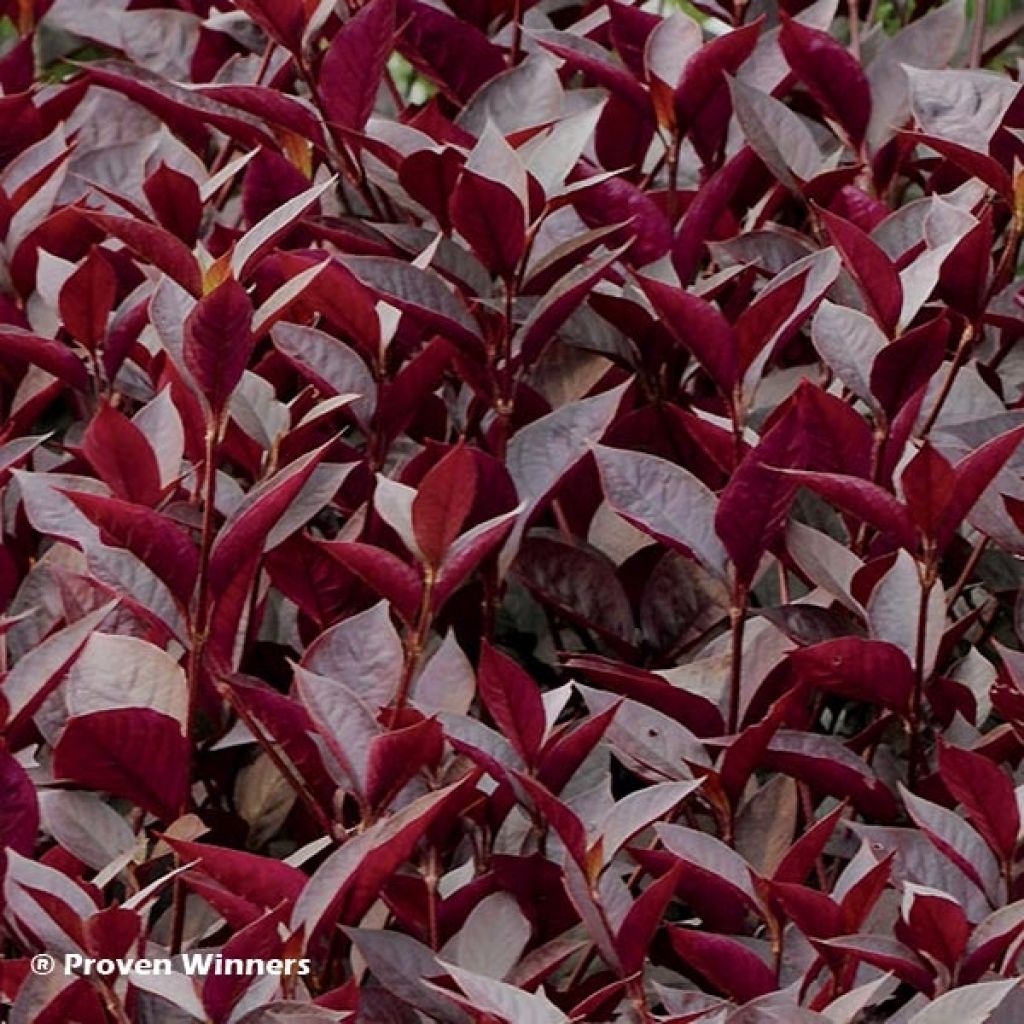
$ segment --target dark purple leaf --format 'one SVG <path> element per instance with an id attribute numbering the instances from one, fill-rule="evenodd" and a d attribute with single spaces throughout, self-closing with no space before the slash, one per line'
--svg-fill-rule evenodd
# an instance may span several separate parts
<path id="1" fill-rule="evenodd" d="M 361 132 L 372 114 L 376 98 L 392 48 L 395 31 L 395 6 L 392 0 L 370 0 L 335 35 L 322 63 L 318 82 L 328 116 L 332 122 L 344 129 Z"/>
<path id="2" fill-rule="evenodd" d="M 847 49 L 823 31 L 805 25 L 795 19 L 785 18 L 779 38 L 780 45 L 787 61 L 801 81 L 830 117 L 838 123 L 854 147 L 861 147 L 871 115 L 871 96 L 870 87 L 860 65 Z"/>
<path id="3" fill-rule="evenodd" d="M 243 373 L 254 344 L 251 328 L 253 308 L 245 289 L 234 279 L 228 278 L 211 292 L 201 298 L 184 324 L 184 360 L 216 418 L 220 417 Z"/>
<path id="4" fill-rule="evenodd" d="M 178 817 L 188 791 L 189 759 L 187 742 L 176 719 L 150 709 L 137 707 L 99 711 L 69 719 L 54 748 L 53 771 L 57 778 L 122 797 L 169 823 Z"/>

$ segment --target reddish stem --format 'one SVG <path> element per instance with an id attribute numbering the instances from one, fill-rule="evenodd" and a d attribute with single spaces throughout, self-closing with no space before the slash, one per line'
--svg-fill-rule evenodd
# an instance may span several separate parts
<path id="1" fill-rule="evenodd" d="M 187 705 L 185 728 L 188 750 L 193 751 L 203 655 L 209 632 L 210 604 L 208 582 L 210 555 L 215 534 L 216 460 L 220 423 L 218 418 L 212 417 L 207 429 L 204 476 L 204 503 L 200 545 L 200 560 L 196 588 L 196 608 L 191 620 L 191 642 L 186 671 Z M 186 889 L 183 877 L 179 875 L 174 882 L 171 952 L 173 956 L 180 952 L 184 933 L 186 896 Z M 191 797 L 188 791 L 180 809 L 181 816 L 188 813 Z"/>

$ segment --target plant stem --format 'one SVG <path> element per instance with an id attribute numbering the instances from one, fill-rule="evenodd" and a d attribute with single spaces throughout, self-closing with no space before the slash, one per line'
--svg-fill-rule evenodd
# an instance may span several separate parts
<path id="1" fill-rule="evenodd" d="M 334 142 L 334 150 L 340 162 L 340 169 L 364 199 L 372 215 L 379 220 L 384 220 L 382 211 L 371 189 L 362 166 L 357 157 L 351 153 L 344 139 L 335 132 L 319 91 L 317 81 L 305 60 L 297 62 L 300 74 L 310 93 L 310 98 L 323 120 L 330 141 Z"/>
<path id="2" fill-rule="evenodd" d="M 980 68 L 982 62 L 984 47 L 984 39 L 988 5 L 987 0 L 975 0 L 975 11 L 968 66 L 973 69 Z"/>
<path id="3" fill-rule="evenodd" d="M 115 1024 L 132 1024 L 119 998 L 111 985 L 104 983 L 96 987 L 98 987 L 105 1014 Z"/>
<path id="4" fill-rule="evenodd" d="M 437 952 L 440 947 L 437 899 L 438 895 L 439 868 L 437 850 L 432 846 L 427 856 L 427 864 L 424 879 L 428 891 L 427 898 L 428 925 L 429 943 L 431 950 Z"/>
<path id="5" fill-rule="evenodd" d="M 908 719 L 909 737 L 908 772 L 909 781 L 912 787 L 920 777 L 921 759 L 921 724 L 925 670 L 924 663 L 927 639 L 928 610 L 930 595 L 937 579 L 937 575 L 932 555 L 928 554 L 921 576 L 921 588 L 915 649 L 914 686 Z"/>
<path id="6" fill-rule="evenodd" d="M 784 930 L 779 920 L 772 914 L 768 914 L 767 923 L 770 935 L 774 973 L 777 980 L 781 979 L 782 964 L 784 949 Z"/>
<path id="7" fill-rule="evenodd" d="M 966 586 L 974 572 L 983 554 L 989 538 L 983 535 L 979 539 L 952 589 L 948 598 L 948 607 L 952 606 Z"/>
<path id="8" fill-rule="evenodd" d="M 653 1020 L 650 1009 L 644 984 L 643 971 L 641 970 L 635 978 L 630 981 L 627 987 L 635 1009 L 639 1016 L 642 1024 L 652 1024 Z"/>
<path id="9" fill-rule="evenodd" d="M 743 643 L 746 615 L 749 598 L 748 588 L 745 583 L 737 582 L 734 589 L 733 599 L 729 614 L 731 633 L 730 681 L 727 727 L 729 734 L 734 734 L 738 729 L 741 695 Z"/>
<path id="10" fill-rule="evenodd" d="M 1008 285 L 1013 279 L 1018 261 L 1022 237 L 1022 218 L 1024 210 L 1016 208 L 1016 203 L 1006 242 L 988 292 L 989 299 Z"/>
<path id="11" fill-rule="evenodd" d="M 418 617 L 412 633 L 407 642 L 404 666 L 390 719 L 390 728 L 395 728 L 408 699 L 413 678 L 421 656 L 432 617 L 432 602 L 433 592 L 436 581 L 436 569 L 428 566 L 425 571 L 421 601 Z"/>
<path id="12" fill-rule="evenodd" d="M 849 30 L 850 38 L 850 49 L 853 56 L 859 61 L 861 57 L 859 13 L 859 0 L 847 0 Z"/>
<path id="13" fill-rule="evenodd" d="M 191 642 L 186 671 L 187 703 L 185 730 L 188 750 L 193 751 L 203 653 L 208 638 L 210 608 L 208 588 L 208 572 L 214 534 L 216 487 L 216 456 L 220 425 L 219 418 L 212 417 L 207 427 L 204 476 L 204 503 L 200 545 L 200 558 L 196 589 L 196 607 L 191 622 Z M 186 891 L 184 879 L 179 874 L 174 883 L 171 952 L 173 956 L 180 952 L 184 932 Z M 191 792 L 187 792 L 180 811 L 181 816 L 188 812 Z"/>
<path id="14" fill-rule="evenodd" d="M 492 363 L 494 398 L 494 412 L 497 420 L 496 439 L 494 454 L 498 459 L 504 459 L 514 401 L 515 385 L 512 379 L 511 358 L 514 301 L 516 292 L 516 285 L 513 277 L 509 277 L 504 282 L 503 324 L 496 348 L 493 355 Z"/>
<path id="15" fill-rule="evenodd" d="M 743 434 L 745 413 L 743 404 L 742 383 L 737 383 L 733 389 L 733 393 L 729 398 L 729 408 L 732 427 L 733 451 L 733 471 L 738 467 L 743 457 Z"/>
<path id="16" fill-rule="evenodd" d="M 522 0 L 513 0 L 513 30 L 509 58 L 509 63 L 510 67 L 515 67 L 519 62 L 522 46 L 522 20 L 523 16 L 522 5 Z"/>
<path id="17" fill-rule="evenodd" d="M 869 479 L 876 484 L 880 484 L 886 447 L 888 443 L 890 434 L 890 428 L 887 418 L 880 412 L 879 417 L 874 430 Z M 862 523 L 858 529 L 853 544 L 853 553 L 861 556 L 868 539 L 869 529 L 867 523 Z"/>
<path id="18" fill-rule="evenodd" d="M 572 992 L 582 980 L 586 972 L 593 960 L 596 954 L 596 947 L 592 942 L 584 950 L 572 974 L 561 991 L 564 993 Z"/>
<path id="19" fill-rule="evenodd" d="M 192 622 L 192 638 L 187 671 L 188 693 L 188 711 L 186 723 L 187 737 L 191 746 L 194 737 L 196 712 L 198 705 L 200 676 L 204 651 L 209 635 L 211 609 L 208 581 L 210 558 L 215 535 L 214 524 L 216 508 L 216 458 L 220 424 L 213 421 L 206 432 L 206 445 L 203 508 L 200 545 L 200 559 L 197 580 L 196 610 Z"/>
<path id="20" fill-rule="evenodd" d="M 791 599 L 790 588 L 787 570 L 783 561 L 779 560 L 777 563 L 777 569 L 779 589 L 779 598 L 782 604 L 789 604 Z"/>
<path id="21" fill-rule="evenodd" d="M 223 683 L 218 686 L 218 690 L 253 735 L 257 743 L 326 834 L 333 836 L 335 832 L 334 825 L 326 815 L 301 777 L 285 759 L 278 750 L 273 740 L 264 733 L 261 723 L 251 714 L 227 683 Z"/>
<path id="22" fill-rule="evenodd" d="M 802 781 L 797 783 L 798 798 L 804 821 L 804 829 L 809 830 L 815 823 L 814 805 L 810 789 L 807 783 Z M 822 855 L 820 853 L 815 859 L 814 866 L 818 885 L 822 892 L 828 892 L 830 886 Z"/>
<path id="23" fill-rule="evenodd" d="M 666 157 L 668 180 L 668 218 L 670 223 L 674 225 L 678 206 L 678 169 L 682 140 L 680 134 L 676 130 L 667 151 Z"/>
<path id="24" fill-rule="evenodd" d="M 571 992 L 582 979 L 587 969 L 592 962 L 597 951 L 596 945 L 591 941 L 583 951 L 581 958 L 565 986 L 560 990 L 564 993 Z M 639 882 L 646 875 L 646 870 L 638 864 L 625 882 L 625 889 L 632 893 Z M 661 840 L 655 838 L 646 844 L 646 849 L 649 851 L 656 850 Z M 690 821 L 690 809 L 684 805 L 681 809 Z M 668 816 L 668 821 L 674 821 L 677 815 L 674 811 Z M 695 827 L 695 823 L 691 820 L 691 827 Z"/>
<path id="25" fill-rule="evenodd" d="M 968 323 L 963 331 L 951 366 L 942 385 L 941 389 L 919 432 L 918 437 L 923 440 L 933 427 L 952 389 L 955 379 L 965 362 L 975 335 L 975 330 L 973 324 Z"/>

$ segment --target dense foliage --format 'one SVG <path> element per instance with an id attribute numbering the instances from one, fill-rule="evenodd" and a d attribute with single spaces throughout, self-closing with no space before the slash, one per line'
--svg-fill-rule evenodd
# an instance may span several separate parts
<path id="1" fill-rule="evenodd" d="M 3 543 L 0 553 L 0 1001 L 13 1024 L 132 1022 L 550 1024 L 563 1022 L 1007 1024 L 1023 1017 L 1024 873 L 1018 779 L 1024 778 L 1024 603 L 1018 597 L 1024 542 L 1024 306 L 1017 274 L 1024 220 L 1024 104 L 1015 39 L 1024 17 L 995 3 L 703 0 L 681 9 L 607 0 L 365 0 L 8 0 L 0 5 L 0 477 Z M 275 977 L 32 974 L 33 955 L 174 956 L 197 949 L 242 958 L 310 958 L 312 972 Z"/>

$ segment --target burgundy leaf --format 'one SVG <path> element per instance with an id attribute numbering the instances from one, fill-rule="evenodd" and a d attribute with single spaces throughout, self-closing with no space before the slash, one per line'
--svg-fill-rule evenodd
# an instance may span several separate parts
<path id="1" fill-rule="evenodd" d="M 95 350 L 106 336 L 107 322 L 116 298 L 117 281 L 113 271 L 98 249 L 92 248 L 86 258 L 64 283 L 59 296 L 59 310 L 65 326 L 74 338 L 88 349 Z"/>
<path id="2" fill-rule="evenodd" d="M 224 591 L 243 565 L 253 556 L 258 557 L 263 551 L 269 536 L 280 524 L 286 512 L 301 494 L 327 453 L 326 445 L 304 456 L 282 470 L 263 484 L 258 490 L 251 491 L 244 502 L 218 534 L 210 555 L 208 576 L 211 587 L 215 593 Z M 285 537 L 280 536 L 275 539 L 279 542 Z"/>
<path id="3" fill-rule="evenodd" d="M 484 84 L 506 69 L 502 51 L 487 35 L 471 22 L 451 15 L 445 10 L 417 0 L 398 0 L 397 21 L 402 28 L 398 48 L 410 58 L 419 71 L 449 94 L 465 101 Z"/>
<path id="4" fill-rule="evenodd" d="M 613 60 L 612 55 L 579 36 L 566 32 L 538 33 L 538 40 L 544 48 L 562 59 L 573 71 L 582 72 L 598 84 L 626 100 L 639 110 L 647 109 L 647 92 L 637 79 Z"/>
<path id="5" fill-rule="evenodd" d="M 34 785 L 22 765 L 7 750 L 0 750 L 0 777 L 5 795 L 3 803 L 0 807 L 0 850 L 10 848 L 26 856 L 31 856 L 39 829 L 39 808 Z"/>
<path id="6" fill-rule="evenodd" d="M 239 0 L 237 6 L 248 14 L 256 24 L 283 46 L 295 52 L 300 46 L 306 15 L 305 4 L 300 0 Z"/>
<path id="7" fill-rule="evenodd" d="M 899 322 L 903 299 L 903 290 L 897 271 L 881 247 L 856 225 L 824 209 L 819 209 L 818 214 L 825 226 L 831 240 L 841 254 L 844 264 L 857 283 L 869 309 L 883 331 L 891 335 Z"/>
<path id="8" fill-rule="evenodd" d="M 896 976 L 921 991 L 930 994 L 933 987 L 931 974 L 925 963 L 910 949 L 891 936 L 866 934 L 839 937 L 822 942 L 819 948 L 841 952 Z"/>
<path id="9" fill-rule="evenodd" d="M 1016 903 L 997 909 L 977 925 L 971 938 L 966 956 L 959 972 L 959 976 L 964 984 L 970 984 L 976 981 L 992 963 L 996 962 L 1019 936 L 1024 927 L 1024 920 L 1021 916 L 1021 909 Z"/>
<path id="10" fill-rule="evenodd" d="M 53 768 L 55 777 L 124 798 L 166 822 L 176 819 L 187 796 L 189 779 L 189 748 L 179 723 L 173 718 L 147 708 L 124 708 L 95 712 L 70 719 L 54 747 Z"/>
<path id="11" fill-rule="evenodd" d="M 318 82 L 329 119 L 341 128 L 361 132 L 372 114 L 378 89 L 381 83 L 392 48 L 395 31 L 395 6 L 393 0 L 370 0 L 335 34 L 322 63 Z"/>
<path id="12" fill-rule="evenodd" d="M 957 801 L 963 805 L 970 821 L 1003 862 L 1012 862 L 1017 847 L 1020 828 L 1020 815 L 1013 783 L 1007 774 L 983 755 L 943 743 L 939 747 L 939 772 L 943 783 Z"/>
<path id="13" fill-rule="evenodd" d="M 552 537 L 533 535 L 524 542 L 513 565 L 515 573 L 537 598 L 579 624 L 628 643 L 633 639 L 634 617 L 629 598 L 616 575 L 614 563 L 586 547 L 567 544 Z"/>
<path id="14" fill-rule="evenodd" d="M 907 711 L 914 686 L 914 677 L 911 664 L 905 653 L 892 644 L 855 637 L 847 637 L 813 645 L 794 652 L 790 659 L 798 678 L 810 685 L 839 694 L 849 699 L 887 706 L 899 712 Z"/>
<path id="15" fill-rule="evenodd" d="M 1024 552 L 1021 235 L 1024 96 L 1012 56 L 1024 19 L 927 0 L 898 26 L 882 3 L 513 4 L 462 0 L 241 0 L 237 3 L 48 2 L 0 6 L 0 833 L 1 1005 L 20 1024 L 195 1019 L 214 1023 L 549 1024 L 626 1019 L 757 1024 L 896 1017 L 908 1024 L 1010 1020 L 1024 920 L 1019 782 L 1024 718 L 1024 598 L 1011 571 Z M 39 974 L 34 955 L 134 958 L 154 951 L 211 960 L 205 978 Z"/>
<path id="16" fill-rule="evenodd" d="M 642 969 L 644 957 L 655 933 L 664 920 L 666 909 L 673 896 L 683 869 L 683 864 L 677 864 L 660 878 L 650 884 L 632 905 L 623 920 L 615 939 L 624 972 L 632 974 Z"/>
<path id="17" fill-rule="evenodd" d="M 104 404 L 92 419 L 82 441 L 83 453 L 101 478 L 119 498 L 135 504 L 152 507 L 159 501 L 162 493 L 159 468 L 155 454 L 148 440 L 136 424 L 111 406 Z"/>
<path id="18" fill-rule="evenodd" d="M 454 448 L 431 469 L 420 483 L 412 507 L 412 523 L 416 539 L 428 565 L 435 567 L 440 566 L 453 542 L 459 535 L 476 498 L 477 474 L 475 461 L 470 451 L 461 444 Z"/>
<path id="19" fill-rule="evenodd" d="M 481 649 L 478 683 L 481 698 L 491 716 L 527 764 L 534 765 L 546 730 L 544 710 L 537 684 L 520 665 L 485 642 Z"/>
<path id="20" fill-rule="evenodd" d="M 162 162 L 158 168 L 143 182 L 143 190 L 160 224 L 184 242 L 188 246 L 194 246 L 197 240 L 203 214 L 203 206 L 199 187 L 192 177 Z"/>
<path id="21" fill-rule="evenodd" d="M 741 370 L 746 371 L 761 352 L 770 346 L 774 348 L 780 333 L 796 311 L 803 295 L 808 273 L 804 272 L 781 281 L 777 281 L 763 292 L 743 311 L 735 325 L 737 350 Z"/>
<path id="22" fill-rule="evenodd" d="M 329 756 L 324 758 L 335 781 L 344 791 L 354 793 L 363 806 L 368 806 L 367 789 L 367 757 L 370 744 L 382 732 L 374 711 L 361 697 L 342 682 L 324 677 L 296 665 L 295 670 L 295 690 L 307 711 L 320 740 Z"/>
<path id="23" fill-rule="evenodd" d="M 88 391 L 90 386 L 89 375 L 83 362 L 66 346 L 56 341 L 38 336 L 16 328 L 0 329 L 0 361 L 35 365 L 79 391 Z"/>
<path id="24" fill-rule="evenodd" d="M 870 387 L 886 414 L 893 419 L 933 376 L 942 364 L 950 331 L 949 321 L 944 315 L 906 332 L 879 352 L 870 369 Z"/>
<path id="25" fill-rule="evenodd" d="M 704 255 L 706 244 L 712 239 L 715 226 L 726 211 L 733 196 L 745 178 L 757 164 L 757 158 L 750 147 L 744 147 L 705 181 L 687 207 L 675 236 L 675 241 L 672 246 L 672 263 L 683 286 L 688 285 L 693 279 Z"/>
<path id="26" fill-rule="evenodd" d="M 184 328 L 184 355 L 185 363 L 210 406 L 215 417 L 220 417 L 243 373 L 254 343 L 251 327 L 253 306 L 243 287 L 234 279 L 228 278 L 200 300 L 186 321 Z"/>
<path id="27" fill-rule="evenodd" d="M 284 944 L 280 934 L 281 912 L 272 912 L 253 922 L 231 935 L 220 951 L 223 958 L 262 961 L 272 961 L 281 957 Z M 218 1022 L 227 1020 L 231 1010 L 243 996 L 251 983 L 245 975 L 213 973 L 205 979 L 203 986 L 203 1003 L 212 1021 Z"/>
<path id="28" fill-rule="evenodd" d="M 603 737 L 618 709 L 618 705 L 614 704 L 607 709 L 594 715 L 568 733 L 555 736 L 546 744 L 542 753 L 538 777 L 545 787 L 555 794 L 561 791 Z"/>
<path id="29" fill-rule="evenodd" d="M 674 950 L 685 963 L 720 991 L 743 1003 L 775 990 L 777 985 L 774 973 L 757 954 L 736 939 L 672 925 L 669 930 L 669 936 Z"/>
<path id="30" fill-rule="evenodd" d="M 164 581 L 184 606 L 189 605 L 198 572 L 199 550 L 187 532 L 163 514 L 141 505 L 82 492 L 65 491 L 65 496 L 101 529 L 103 540 L 127 549 Z"/>
<path id="31" fill-rule="evenodd" d="M 246 167 L 242 193 L 242 206 L 246 220 L 251 227 L 257 224 L 277 209 L 303 192 L 310 186 L 307 177 L 286 157 L 266 149 L 260 149 Z"/>
<path id="32" fill-rule="evenodd" d="M 15 666 L 4 677 L 0 710 L 6 708 L 8 715 L 5 729 L 9 742 L 18 736 L 21 726 L 29 721 L 56 686 L 60 684 L 69 668 L 80 653 L 93 631 L 99 627 L 116 606 L 116 602 L 110 602 L 52 633 L 21 657 Z"/>
<path id="33" fill-rule="evenodd" d="M 516 777 L 519 784 L 527 794 L 541 816 L 560 838 L 572 860 L 581 870 L 590 874 L 592 866 L 589 860 L 589 853 L 585 826 L 576 814 L 530 775 L 517 772 Z"/>
<path id="34" fill-rule="evenodd" d="M 712 736 L 724 731 L 724 723 L 718 707 L 705 696 L 671 684 L 667 679 L 655 673 L 616 662 L 594 655 L 580 655 L 567 660 L 567 668 L 581 672 L 596 684 L 615 693 L 630 697 L 678 721 L 699 736 Z"/>
<path id="35" fill-rule="evenodd" d="M 189 248 L 179 239 L 163 228 L 131 218 L 84 210 L 84 217 L 102 230 L 121 241 L 142 260 L 150 263 L 194 296 L 199 296 L 202 291 L 202 278 L 198 263 Z"/>
<path id="36" fill-rule="evenodd" d="M 443 564 L 432 594 L 432 606 L 436 609 L 441 608 L 456 590 L 490 556 L 496 553 L 505 542 L 515 527 L 519 510 L 517 509 L 480 524 L 460 536 L 450 548 Z"/>
<path id="37" fill-rule="evenodd" d="M 943 509 L 936 538 L 940 549 L 944 548 L 985 491 L 1016 451 L 1024 437 L 1024 425 L 999 435 L 965 457 L 954 466 L 955 484 L 950 501 Z"/>
<path id="38" fill-rule="evenodd" d="M 420 723 L 382 734 L 371 741 L 367 754 L 366 767 L 366 795 L 370 806 L 378 808 L 387 807 L 398 792 L 424 768 L 432 767 L 440 760 L 443 749 L 443 732 L 436 719 L 425 719 Z"/>
<path id="39" fill-rule="evenodd" d="M 907 132 L 907 136 L 934 150 L 961 168 L 990 186 L 1001 196 L 1007 199 L 1011 196 L 1013 187 L 1009 175 L 997 160 L 975 149 L 961 145 L 951 139 L 933 135 L 925 135 Z"/>
<path id="40" fill-rule="evenodd" d="M 265 734 L 274 740 L 315 792 L 322 795 L 324 801 L 329 800 L 337 786 L 328 778 L 321 753 L 311 736 L 315 732 L 312 720 L 300 702 L 285 696 L 266 684 L 238 674 L 221 679 L 221 688 L 236 709 L 240 706 Z"/>
<path id="41" fill-rule="evenodd" d="M 954 864 L 983 891 L 990 895 L 994 892 L 999 880 L 998 865 L 994 856 L 977 832 L 953 812 L 903 789 L 902 795 L 910 817 L 938 850 Z"/>
<path id="42" fill-rule="evenodd" d="M 471 774 L 458 782 L 420 797 L 391 816 L 383 819 L 353 838 L 324 861 L 308 881 L 295 906 L 291 925 L 305 928 L 311 952 L 321 948 L 326 932 L 337 920 L 358 921 L 379 897 L 382 884 L 410 857 L 419 841 L 435 821 L 447 812 L 450 805 L 460 806 L 475 784 L 476 775 Z"/>
<path id="43" fill-rule="evenodd" d="M 943 261 L 939 277 L 939 290 L 951 307 L 974 323 L 982 314 L 989 297 L 992 268 L 993 226 L 991 210 L 986 208 L 977 223 L 969 229 Z"/>
<path id="44" fill-rule="evenodd" d="M 610 237 L 609 244 L 629 246 L 624 257 L 635 267 L 645 266 L 659 259 L 670 250 L 672 239 L 671 225 L 661 209 L 647 194 L 623 178 L 611 178 L 575 194 L 573 205 L 584 221 L 592 227 L 611 225 L 624 225 L 620 231 Z M 593 172 L 581 171 L 584 176 Z"/>
<path id="45" fill-rule="evenodd" d="M 900 480 L 909 514 L 917 527 L 929 538 L 936 538 L 939 531 L 938 527 L 945 510 L 952 498 L 956 487 L 956 476 L 950 463 L 934 449 L 926 440 L 902 472 Z"/>
<path id="46" fill-rule="evenodd" d="M 752 871 L 742 856 L 717 838 L 687 827 L 674 825 L 658 825 L 657 834 L 668 851 L 687 866 L 681 882 L 700 890 L 717 902 L 737 904 L 747 910 L 759 910 L 759 901 L 754 885 Z M 692 898 L 694 893 L 687 891 L 688 898 Z"/>
<path id="47" fill-rule="evenodd" d="M 966 948 L 971 929 L 963 909 L 954 898 L 946 894 L 908 885 L 905 890 L 902 914 L 906 926 L 905 933 L 917 951 L 927 953 L 952 971 L 958 964 Z"/>
<path id="48" fill-rule="evenodd" d="M 865 480 L 840 474 L 786 470 L 786 476 L 810 488 L 843 511 L 866 523 L 895 540 L 911 551 L 916 550 L 917 539 L 907 511 L 894 496 L 877 485 Z"/>
<path id="49" fill-rule="evenodd" d="M 604 256 L 598 256 L 569 271 L 558 284 L 545 294 L 531 311 L 515 339 L 514 345 L 519 346 L 524 361 L 531 362 L 536 359 L 577 307 L 591 294 L 599 281 L 605 277 L 629 247 L 628 244 Z"/>
<path id="50" fill-rule="evenodd" d="M 758 40 L 763 22 L 758 20 L 712 39 L 688 59 L 675 90 L 675 99 L 681 126 L 689 126 L 710 101 L 715 94 L 726 89 L 726 76 L 732 76 L 751 54 Z"/>
<path id="51" fill-rule="evenodd" d="M 803 884 L 835 830 L 837 824 L 845 810 L 845 806 L 841 804 L 805 831 L 789 849 L 776 869 L 773 877 L 776 882 Z"/>
<path id="52" fill-rule="evenodd" d="M 431 328 L 445 335 L 455 344 L 472 350 L 478 347 L 480 340 L 478 329 L 441 278 L 434 271 L 424 270 L 399 260 L 366 256 L 345 258 L 344 264 L 358 280 L 394 305 Z"/>
<path id="53" fill-rule="evenodd" d="M 190 874 L 207 877 L 228 891 L 260 907 L 271 909 L 283 900 L 293 902 L 297 899 L 306 881 L 305 875 L 299 870 L 273 858 L 214 845 L 189 841 L 167 835 L 162 838 L 179 856 L 182 861 L 189 863 L 197 862 L 190 870 Z"/>
<path id="54" fill-rule="evenodd" d="M 795 481 L 805 479 L 797 470 L 782 472 L 777 467 L 809 465 L 830 469 L 866 463 L 865 422 L 841 402 L 804 382 L 799 388 L 795 400 L 768 429 L 755 449 L 747 453 L 721 493 L 715 518 L 715 528 L 730 556 L 742 581 L 751 580 L 765 551 L 778 541 L 784 529 L 788 510 L 797 489 Z"/>
<path id="55" fill-rule="evenodd" d="M 449 200 L 465 162 L 464 156 L 455 148 L 447 146 L 439 150 L 425 148 L 414 151 L 404 159 L 399 170 L 399 180 L 410 196 L 432 213 L 442 230 L 450 231 L 452 226 L 449 211 Z"/>
<path id="56" fill-rule="evenodd" d="M 738 341 L 732 328 L 718 310 L 706 300 L 689 292 L 652 279 L 640 277 L 638 281 L 664 324 L 681 345 L 690 350 L 706 369 L 724 396 L 730 397 L 737 382 Z"/>
<path id="57" fill-rule="evenodd" d="M 837 739 L 789 730 L 780 730 L 769 743 L 764 762 L 765 766 L 781 771 L 807 783 L 820 791 L 841 799 L 848 799 L 864 813 L 887 819 L 895 817 L 897 806 L 895 797 L 882 781 L 877 778 L 864 760 L 852 752 Z"/>
<path id="58" fill-rule="evenodd" d="M 771 896 L 781 907 L 785 915 L 808 937 L 814 939 L 829 939 L 844 933 L 844 920 L 842 910 L 836 902 L 825 894 L 801 885 L 774 881 L 770 886 Z"/>
<path id="59" fill-rule="evenodd" d="M 840 125 L 854 147 L 862 145 L 871 114 L 871 96 L 869 84 L 860 65 L 847 49 L 823 31 L 803 24 L 796 19 L 784 18 L 779 40 L 780 44 L 787 61 L 798 77 L 830 117 Z"/>
<path id="60" fill-rule="evenodd" d="M 738 78 L 728 80 L 733 109 L 747 143 L 776 178 L 795 194 L 802 194 L 803 186 L 820 172 L 824 163 L 824 158 L 812 132 L 798 115 L 781 101 L 757 89 Z"/>
<path id="61" fill-rule="evenodd" d="M 331 178 L 325 181 L 311 186 L 270 212 L 261 220 L 250 228 L 237 242 L 232 250 L 230 264 L 232 272 L 239 281 L 248 280 L 252 272 L 278 241 L 285 238 L 303 216 L 318 200 L 325 193 L 334 187 L 337 178 Z"/>
<path id="62" fill-rule="evenodd" d="M 489 270 L 507 280 L 514 274 L 525 251 L 527 218 L 527 190 L 526 173 L 517 154 L 491 123 L 471 152 L 451 197 L 450 213 L 453 226 L 467 240 L 482 262 Z"/>
<path id="63" fill-rule="evenodd" d="M 420 603 L 421 581 L 417 572 L 391 552 L 362 543 L 336 541 L 323 544 L 328 554 L 360 577 L 391 604 L 398 615 L 407 623 L 414 623 Z"/>
<path id="64" fill-rule="evenodd" d="M 370 422 L 376 404 L 377 386 L 369 369 L 360 355 L 338 338 L 316 328 L 289 323 L 279 323 L 272 330 L 271 335 L 274 345 L 295 367 L 300 374 L 311 381 L 325 394 L 341 395 L 352 394 L 360 396 L 352 405 L 353 412 L 364 422 Z"/>

